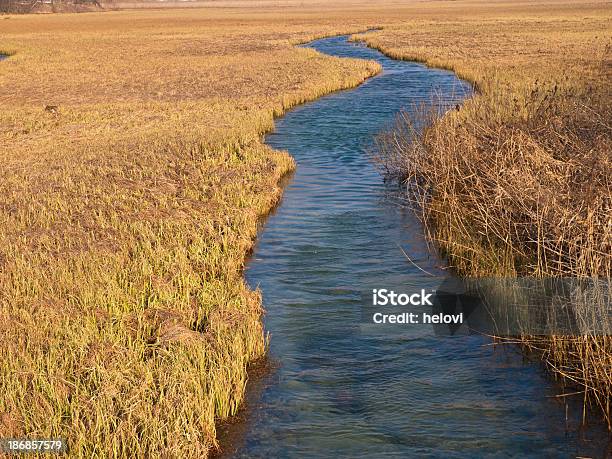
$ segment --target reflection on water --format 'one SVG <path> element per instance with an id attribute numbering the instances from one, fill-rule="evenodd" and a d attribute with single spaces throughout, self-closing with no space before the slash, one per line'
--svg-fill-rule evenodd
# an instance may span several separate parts
<path id="1" fill-rule="evenodd" d="M 354 90 L 339 92 L 294 109 L 276 122 L 276 130 L 265 138 L 273 148 L 286 149 L 297 159 L 298 169 L 285 189 L 281 206 L 268 218 L 245 274 L 250 285 L 261 288 L 267 313 L 264 324 L 271 335 L 270 356 L 280 365 L 266 382 L 248 422 L 244 438 L 234 455 L 238 457 L 433 457 L 454 458 L 493 457 L 602 457 L 602 443 L 584 441 L 575 429 L 579 410 L 571 410 L 567 424 L 563 404 L 550 396 L 555 393 L 537 365 L 527 364 L 511 349 L 495 351 L 482 336 L 437 337 L 430 326 L 412 326 L 393 331 L 370 333 L 361 324 L 361 292 L 390 285 L 400 285 L 407 291 L 435 288 L 441 279 L 428 276 L 406 259 L 400 247 L 424 270 L 442 276 L 438 261 L 429 254 L 418 222 L 409 211 L 384 198 L 386 191 L 382 180 L 366 154 L 374 135 L 390 124 L 399 110 L 432 100 L 437 92 L 452 104 L 470 89 L 450 72 L 430 69 L 415 63 L 393 61 L 368 48 L 347 43 L 345 36 L 316 41 L 311 46 L 327 54 L 374 59 L 382 64 L 385 72 Z M 589 429 L 590 436 L 606 437 L 602 430 Z"/>

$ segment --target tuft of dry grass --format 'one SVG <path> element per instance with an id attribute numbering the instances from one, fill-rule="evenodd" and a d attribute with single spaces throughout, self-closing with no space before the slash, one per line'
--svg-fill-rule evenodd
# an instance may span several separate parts
<path id="1" fill-rule="evenodd" d="M 415 118 L 405 115 L 399 119 L 395 129 L 379 138 L 382 166 L 406 184 L 408 195 L 421 214 L 430 237 L 461 276 L 591 277 L 609 279 L 612 272 L 612 112 L 610 108 L 611 10 L 594 5 L 575 12 L 561 8 L 549 16 L 493 17 L 486 21 L 436 24 L 443 32 L 432 50 L 422 46 L 434 26 L 400 32 L 385 30 L 366 37 L 367 42 L 393 56 L 414 59 L 455 70 L 475 84 L 478 93 L 458 109 L 443 114 L 422 112 Z M 586 406 L 597 405 L 611 425 L 610 400 L 612 396 L 612 340 L 585 330 L 583 336 L 521 336 L 520 341 L 527 349 L 539 352 L 550 371 L 581 391 Z M 589 314 L 589 308 L 603 307 L 609 315 L 609 295 L 605 304 L 588 304 L 583 313 Z M 429 125 L 424 131 L 415 127 Z"/>
<path id="2" fill-rule="evenodd" d="M 417 206 L 425 212 L 424 219 L 435 226 L 431 236 L 441 244 L 454 269 L 461 274 L 481 276 L 609 276 L 612 269 L 612 222 L 610 218 L 612 182 L 608 173 L 612 167 L 611 110 L 602 93 L 561 94 L 556 89 L 540 93 L 536 86 L 526 104 L 507 110 L 513 117 L 497 120 L 498 101 L 485 95 L 477 97 L 458 112 L 454 111 L 438 122 L 433 113 L 425 123 L 433 125 L 420 136 L 408 114 L 404 114 L 391 136 L 382 139 L 385 168 L 406 182 Z M 525 118 L 514 117 L 523 110 L 532 112 Z"/>

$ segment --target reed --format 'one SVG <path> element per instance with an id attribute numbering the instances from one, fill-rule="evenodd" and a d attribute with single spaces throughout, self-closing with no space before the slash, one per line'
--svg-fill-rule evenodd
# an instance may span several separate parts
<path id="1" fill-rule="evenodd" d="M 605 73 L 596 78 L 543 81 L 513 81 L 511 85 L 496 75 L 483 76 L 477 80 L 479 92 L 464 104 L 445 113 L 420 110 L 400 116 L 395 128 L 379 138 L 379 160 L 386 173 L 399 179 L 406 187 L 407 195 L 424 222 L 429 237 L 447 258 L 450 267 L 460 275 L 480 277 L 516 277 L 524 276 L 610 279 L 612 268 L 612 179 L 612 115 Z M 584 396 L 585 407 L 597 406 L 611 426 L 610 399 L 612 395 L 612 339 L 587 328 L 576 336 L 549 336 L 522 334 L 518 340 L 527 350 L 538 352 L 549 370 Z M 610 314 L 609 294 L 599 302 L 583 302 L 576 311 L 583 322 L 599 308 L 605 318 Z M 606 68 L 603 62 L 592 62 L 591 69 Z"/>

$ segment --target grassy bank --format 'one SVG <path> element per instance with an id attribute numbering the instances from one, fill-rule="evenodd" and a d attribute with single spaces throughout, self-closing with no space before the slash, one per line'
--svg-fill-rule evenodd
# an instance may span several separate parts
<path id="1" fill-rule="evenodd" d="M 612 180 L 612 111 L 610 107 L 612 11 L 594 3 L 575 10 L 566 4 L 545 15 L 508 10 L 483 18 L 432 22 L 412 28 L 391 28 L 368 35 L 365 41 L 393 57 L 419 60 L 434 66 L 448 68 L 474 83 L 479 92 L 462 106 L 439 118 L 438 114 L 422 113 L 416 118 L 402 117 L 393 131 L 381 138 L 381 159 L 388 172 L 405 181 L 409 195 L 422 216 L 430 236 L 459 274 L 466 276 L 610 277 L 612 268 Z M 610 399 L 612 395 L 612 339 L 590 335 L 587 329 L 583 337 L 520 337 L 525 346 L 540 353 L 548 369 L 582 394 L 586 406 L 599 406 L 610 425 Z M 421 133 L 413 127 L 425 122 L 432 126 Z M 602 307 L 609 312 L 610 304 L 588 304 L 590 308 Z"/>
<path id="2" fill-rule="evenodd" d="M 342 31 L 334 25 L 318 25 L 301 18 L 284 27 L 271 16 L 248 21 L 245 14 L 176 12 L 169 13 L 127 12 L 80 15 L 13 17 L 2 22 L 1 47 L 14 55 L 1 63 L 0 161 L 0 437 L 58 437 L 67 439 L 72 457 L 204 457 L 216 443 L 215 422 L 235 413 L 244 393 L 247 364 L 265 352 L 260 293 L 248 290 L 242 278 L 243 263 L 255 237 L 257 218 L 267 213 L 280 197 L 278 178 L 295 167 L 291 157 L 261 144 L 260 135 L 273 127 L 273 117 L 294 105 L 336 89 L 352 87 L 379 70 L 375 63 L 327 58 L 313 51 L 293 48 L 289 42 Z M 355 21 L 350 30 L 365 28 Z"/>

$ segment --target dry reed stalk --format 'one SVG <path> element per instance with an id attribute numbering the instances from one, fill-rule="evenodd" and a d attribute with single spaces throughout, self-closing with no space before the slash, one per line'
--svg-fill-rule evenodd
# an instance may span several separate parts
<path id="1" fill-rule="evenodd" d="M 430 238 L 447 258 L 451 267 L 461 276 L 529 276 L 610 279 L 612 267 L 612 112 L 605 87 L 560 90 L 556 84 L 548 87 L 535 86 L 523 99 L 494 87 L 468 101 L 459 112 L 453 111 L 440 118 L 436 112 L 416 111 L 416 115 L 402 114 L 394 130 L 379 137 L 379 160 L 384 171 L 405 183 L 408 198 L 421 217 Z M 575 386 L 584 394 L 585 406 L 598 405 L 610 427 L 610 398 L 612 394 L 612 341 L 609 336 L 598 336 L 586 328 L 583 336 L 519 336 L 524 349 L 539 352 L 549 371 Z M 597 304 L 591 302 L 577 312 L 586 316 Z M 607 295 L 599 305 L 609 315 L 611 306 Z"/>

